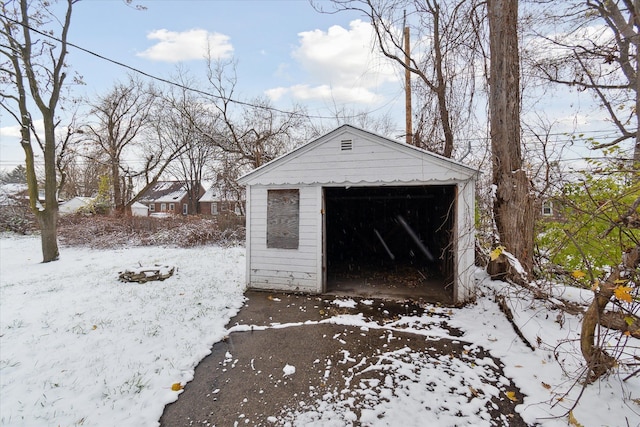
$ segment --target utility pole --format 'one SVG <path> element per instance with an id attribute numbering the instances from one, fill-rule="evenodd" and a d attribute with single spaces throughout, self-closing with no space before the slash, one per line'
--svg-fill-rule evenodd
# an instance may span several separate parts
<path id="1" fill-rule="evenodd" d="M 412 109 L 411 86 L 410 57 L 410 30 L 406 23 L 406 9 L 404 12 L 404 29 L 403 33 L 404 37 L 404 41 L 403 45 L 405 54 L 405 116 L 406 138 L 406 143 L 412 146 L 413 142 L 412 121 Z"/>

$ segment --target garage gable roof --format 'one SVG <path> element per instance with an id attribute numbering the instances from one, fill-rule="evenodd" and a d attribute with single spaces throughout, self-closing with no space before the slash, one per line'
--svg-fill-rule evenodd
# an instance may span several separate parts
<path id="1" fill-rule="evenodd" d="M 349 125 L 343 125 L 321 137 L 303 145 L 240 177 L 237 182 L 248 185 L 337 184 L 345 185 L 363 183 L 399 183 L 426 182 L 451 183 L 474 179 L 477 174 L 476 170 L 455 161 L 401 142 L 395 141 Z"/>

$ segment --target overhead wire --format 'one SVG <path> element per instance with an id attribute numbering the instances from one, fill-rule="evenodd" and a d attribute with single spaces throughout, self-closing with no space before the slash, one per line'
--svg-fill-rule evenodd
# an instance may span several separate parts
<path id="1" fill-rule="evenodd" d="M 288 115 L 313 119 L 326 119 L 335 120 L 337 116 L 331 116 L 312 114 L 287 110 L 275 107 L 256 104 L 232 98 L 226 98 L 222 96 L 196 88 L 187 86 L 165 78 L 157 76 L 117 60 L 105 56 L 89 49 L 83 47 L 71 42 L 67 41 L 66 45 L 88 54 L 156 81 L 171 85 L 182 89 L 217 99 L 243 106 L 262 109 Z M 555 139 L 551 142 L 555 144 L 563 143 L 576 142 L 581 139 L 588 139 L 588 135 L 594 135 L 598 134 L 602 138 L 611 138 L 619 135 L 610 134 L 611 130 L 590 130 L 592 131 L 545 133 L 545 137 L 562 136 L 568 137 L 565 139 Z M 34 28 L 12 18 L 0 12 L 0 17 L 10 22 L 27 28 L 35 33 L 62 44 L 63 42 L 60 38 Z M 365 114 L 373 113 L 388 108 L 394 101 L 390 101 L 377 108 L 361 113 L 339 117 L 345 119 L 361 117 Z M 475 138 L 458 138 L 457 140 L 461 142 L 474 142 L 489 141 L 490 137 L 477 137 Z M 530 133 L 523 133 L 523 137 L 532 137 L 536 134 L 532 132 Z M 569 136 L 576 135 L 586 135 L 577 139 Z M 3 159 L 0 163 L 7 163 Z"/>
<path id="2" fill-rule="evenodd" d="M 67 41 L 67 45 L 100 59 L 114 64 L 154 80 L 164 83 L 189 91 L 221 100 L 227 101 L 239 105 L 267 110 L 294 116 L 316 119 L 336 119 L 336 116 L 317 115 L 286 110 L 275 107 L 256 104 L 231 98 L 226 98 L 222 96 L 196 88 L 191 87 L 157 76 L 124 63 L 110 58 L 71 42 Z M 26 25 L 0 12 L 1 17 L 15 24 L 28 28 L 29 30 L 60 43 L 64 42 L 55 36 Z M 344 118 L 355 118 L 360 117 L 364 114 L 373 113 L 379 111 L 388 107 L 394 101 L 390 101 L 375 109 L 362 113 L 341 117 Z M 457 139 L 460 141 L 489 140 L 488 136 L 487 137 L 471 138 Z M 611 132 L 606 130 L 594 130 L 587 132 L 575 132 L 579 134 L 591 134 L 601 132 Z M 551 133 L 545 135 L 550 136 L 570 135 L 570 132 L 562 132 L 560 133 Z M 529 136 L 536 136 L 532 132 Z M 567 139 L 566 142 L 572 141 L 572 139 Z"/>
<path id="3" fill-rule="evenodd" d="M 231 98 L 226 98 L 222 96 L 199 89 L 187 86 L 149 73 L 124 63 L 107 57 L 91 50 L 82 47 L 72 42 L 66 41 L 66 45 L 74 48 L 103 60 L 124 68 L 154 80 L 174 86 L 181 89 L 240 105 L 254 108 L 258 108 L 292 116 L 309 118 L 314 119 L 334 119 L 337 117 L 331 116 L 317 115 L 286 110 L 274 107 L 256 104 Z M 29 30 L 60 43 L 64 43 L 61 39 L 51 34 L 39 30 L 0 13 L 1 17 L 15 24 L 28 28 Z M 346 116 L 343 118 L 356 118 L 362 116 L 364 113 Z M 368 111 L 367 113 L 375 112 L 386 107 L 384 105 L 376 109 Z"/>

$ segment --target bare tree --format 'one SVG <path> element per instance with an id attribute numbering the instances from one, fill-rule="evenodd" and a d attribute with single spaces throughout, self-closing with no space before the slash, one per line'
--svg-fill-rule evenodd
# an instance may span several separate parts
<path id="1" fill-rule="evenodd" d="M 255 99 L 249 102 L 239 104 L 234 98 L 234 94 L 237 81 L 235 70 L 229 73 L 228 68 L 234 65 L 230 62 L 209 62 L 209 81 L 216 97 L 210 101 L 220 120 L 221 126 L 208 130 L 202 129 L 208 137 L 211 145 L 215 146 L 224 151 L 229 158 L 233 158 L 237 169 L 241 170 L 246 167 L 256 168 L 280 155 L 296 144 L 297 133 L 299 128 L 307 119 L 303 111 L 297 107 L 288 112 L 280 112 L 273 108 L 266 99 Z"/>
<path id="2" fill-rule="evenodd" d="M 113 202 L 116 212 L 123 213 L 128 200 L 132 197 L 131 188 L 132 172 L 127 161 L 127 155 L 132 155 L 135 145 L 140 142 L 149 124 L 149 117 L 157 97 L 153 88 L 142 81 L 130 76 L 126 83 L 116 83 L 109 93 L 99 97 L 91 106 L 91 116 L 96 119 L 96 123 L 88 123 L 85 127 L 85 132 L 88 138 L 95 143 L 107 160 L 110 171 L 110 183 L 112 187 Z"/>
<path id="3" fill-rule="evenodd" d="M 174 162 L 168 167 L 168 171 L 179 180 L 183 182 L 187 190 L 189 202 L 189 212 L 198 214 L 198 200 L 201 195 L 200 189 L 206 174 L 210 172 L 221 157 L 220 148 L 212 144 L 207 135 L 215 135 L 215 129 L 217 112 L 213 111 L 209 106 L 184 89 L 171 90 L 163 99 L 164 108 L 159 111 L 155 121 L 158 134 L 165 144 L 178 153 Z M 182 88 L 193 85 L 192 83 L 183 81 Z"/>
<path id="4" fill-rule="evenodd" d="M 333 118 L 324 118 L 319 120 L 309 121 L 306 126 L 307 130 L 304 137 L 306 141 L 320 136 L 344 124 L 349 124 L 391 138 L 396 137 L 397 128 L 391 116 L 387 114 L 377 117 L 367 111 L 348 108 L 335 104 L 332 113 Z"/>
<path id="5" fill-rule="evenodd" d="M 520 93 L 519 82 L 520 76 L 517 26 L 518 12 L 518 2 L 513 0 L 489 0 L 487 4 L 490 39 L 490 86 L 489 97 L 493 170 L 493 182 L 496 187 L 494 203 L 494 217 L 502 245 L 517 257 L 527 272 L 531 272 L 533 261 L 533 242 L 534 238 L 533 203 L 531 196 L 531 185 L 523 166 L 520 137 Z"/>
<path id="6" fill-rule="evenodd" d="M 21 126 L 21 145 L 24 151 L 30 206 L 41 228 L 43 263 L 59 259 L 57 236 L 58 194 L 56 158 L 56 112 L 66 78 L 65 65 L 67 53 L 67 39 L 75 0 L 65 0 L 66 7 L 62 19 L 58 19 L 51 10 L 52 5 L 47 2 L 41 2 L 36 6 L 27 0 L 2 2 L 0 20 L 0 53 L 4 59 L 0 64 L 1 105 Z M 44 204 L 40 205 L 35 163 L 35 153 L 38 149 L 42 151 L 44 163 Z M 44 129 L 43 139 L 36 133 L 34 124 L 36 111 L 42 120 Z"/>
<path id="7" fill-rule="evenodd" d="M 337 10 L 354 10 L 365 14 L 371 21 L 381 53 L 419 78 L 412 91 L 419 94 L 418 124 L 414 132 L 414 144 L 450 158 L 454 154 L 456 133 L 473 118 L 473 108 L 475 97 L 476 58 L 482 59 L 479 35 L 482 20 L 476 1 L 462 0 L 454 2 L 443 2 L 436 0 L 331 0 Z M 415 40 L 421 43 L 411 47 L 404 44 L 403 27 L 410 28 Z M 318 4 L 317 8 L 322 11 L 322 5 Z"/>
<path id="8" fill-rule="evenodd" d="M 590 91 L 606 113 L 620 135 L 608 141 L 595 144 L 593 148 L 604 148 L 617 146 L 624 141 L 633 141 L 633 154 L 627 159 L 634 173 L 636 180 L 640 179 L 640 137 L 638 130 L 640 119 L 640 2 L 627 0 L 588 0 L 583 2 L 556 2 L 546 4 L 542 18 L 548 23 L 559 24 L 561 31 L 554 30 L 552 35 L 542 33 L 535 28 L 548 29 L 544 26 L 531 28 L 535 36 L 547 42 L 537 44 L 545 50 L 533 57 L 530 65 L 546 80 L 576 88 L 581 91 Z"/>
<path id="9" fill-rule="evenodd" d="M 60 183 L 60 194 L 68 198 L 77 196 L 88 197 L 96 196 L 100 183 L 102 177 L 108 177 L 110 173 L 107 161 L 101 155 L 94 146 L 82 143 L 78 143 L 66 151 L 64 156 L 60 156 L 58 161 L 60 173 L 64 178 Z"/>

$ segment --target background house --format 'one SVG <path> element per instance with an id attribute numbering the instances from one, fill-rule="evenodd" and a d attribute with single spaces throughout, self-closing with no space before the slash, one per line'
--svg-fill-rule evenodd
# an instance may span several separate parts
<path id="1" fill-rule="evenodd" d="M 546 196 L 543 198 L 536 198 L 534 201 L 534 206 L 537 212 L 536 216 L 536 220 L 541 220 L 545 222 L 565 222 L 566 220 L 563 216 L 563 212 L 566 208 L 565 204 L 563 201 L 562 196 L 557 197 L 551 196 Z"/>
<path id="2" fill-rule="evenodd" d="M 303 291 L 313 293 L 354 293 L 371 296 L 391 294 L 456 303 L 468 301 L 474 297 L 474 218 L 476 170 L 435 154 L 345 124 L 322 137 L 310 142 L 240 178 L 239 183 L 246 185 L 247 281 L 250 288 L 270 290 Z"/>
<path id="3" fill-rule="evenodd" d="M 205 192 L 204 188 L 200 184 L 195 201 L 191 200 L 187 186 L 184 182 L 174 181 L 160 181 L 143 193 L 138 200 L 138 202 L 148 207 L 150 215 L 157 214 L 180 214 L 185 215 L 198 213 L 188 206 L 197 206 L 197 201 Z"/>
<path id="4" fill-rule="evenodd" d="M 234 200 L 233 198 L 225 196 L 216 186 L 212 186 L 203 194 L 199 200 L 199 210 L 201 215 L 207 215 L 215 216 L 228 214 L 232 214 L 240 216 L 244 215 L 244 200 Z"/>

